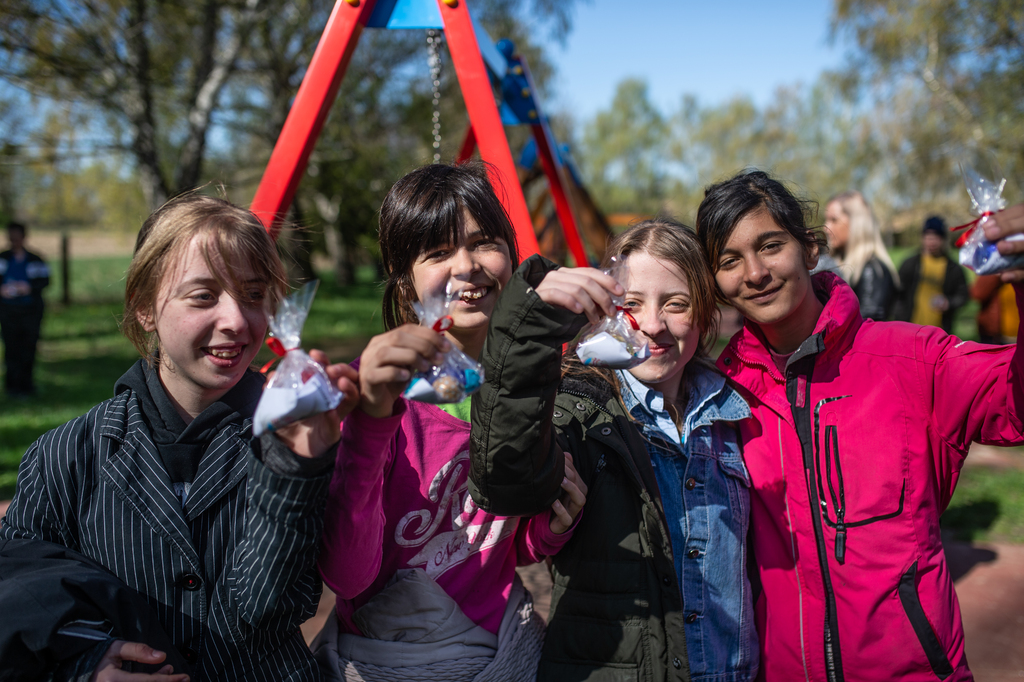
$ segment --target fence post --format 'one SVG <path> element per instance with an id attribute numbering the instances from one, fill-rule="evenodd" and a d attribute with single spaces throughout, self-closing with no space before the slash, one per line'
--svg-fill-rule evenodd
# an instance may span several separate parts
<path id="1" fill-rule="evenodd" d="M 70 277 L 69 254 L 69 236 L 67 232 L 62 232 L 61 237 L 61 261 L 62 283 L 62 301 L 64 305 L 69 305 L 71 300 L 70 295 Z"/>

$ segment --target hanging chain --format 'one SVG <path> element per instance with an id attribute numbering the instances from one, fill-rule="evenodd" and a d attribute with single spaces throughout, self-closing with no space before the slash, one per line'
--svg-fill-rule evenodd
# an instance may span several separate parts
<path id="1" fill-rule="evenodd" d="M 442 31 L 435 29 L 427 30 L 428 64 L 430 71 L 432 90 L 432 103 L 433 107 L 432 122 L 433 150 L 434 148 L 433 162 L 438 164 L 441 160 L 441 154 L 440 150 L 442 138 L 441 134 L 440 113 L 439 107 L 441 94 L 441 75 L 442 71 L 441 46 L 443 39 Z"/>

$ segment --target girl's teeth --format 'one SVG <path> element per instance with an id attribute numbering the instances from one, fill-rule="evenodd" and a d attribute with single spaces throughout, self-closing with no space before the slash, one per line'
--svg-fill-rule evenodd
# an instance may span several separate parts
<path id="1" fill-rule="evenodd" d="M 225 350 L 220 350 L 210 349 L 210 353 L 216 357 L 224 359 L 228 359 L 236 357 L 240 351 L 239 349 Z"/>
<path id="2" fill-rule="evenodd" d="M 479 289 L 477 290 L 463 293 L 461 297 L 463 301 L 464 300 L 476 300 L 482 297 L 486 293 L 486 289 Z"/>

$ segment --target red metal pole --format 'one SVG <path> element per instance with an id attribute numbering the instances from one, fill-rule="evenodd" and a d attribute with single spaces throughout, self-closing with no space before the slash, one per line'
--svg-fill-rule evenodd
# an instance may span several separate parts
<path id="1" fill-rule="evenodd" d="M 476 38 L 466 0 L 437 0 L 441 14 L 449 49 L 465 102 L 471 125 L 483 160 L 491 164 L 492 180 L 516 232 L 520 256 L 524 259 L 540 251 L 529 212 L 497 106 L 487 71 Z"/>
<path id="2" fill-rule="evenodd" d="M 251 209 L 265 225 L 272 237 L 276 239 L 280 224 L 292 201 L 313 149 L 329 112 L 362 30 L 371 14 L 376 0 L 337 0 L 329 20 L 295 98 L 251 205 Z"/>
<path id="3" fill-rule="evenodd" d="M 462 163 L 469 160 L 472 156 L 476 148 L 476 137 L 472 125 L 468 125 L 466 133 L 462 145 L 456 159 L 456 163 Z"/>
<path id="4" fill-rule="evenodd" d="M 543 169 L 548 181 L 550 190 L 568 247 L 576 262 L 576 267 L 586 267 L 590 265 L 584 246 L 578 231 L 573 210 L 563 182 L 564 175 L 552 148 L 550 132 L 544 123 L 531 125 L 531 129 L 536 142 Z"/>

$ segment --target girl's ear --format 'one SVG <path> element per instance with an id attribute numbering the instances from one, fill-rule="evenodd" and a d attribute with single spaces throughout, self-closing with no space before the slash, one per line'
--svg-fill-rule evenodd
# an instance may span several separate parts
<path id="1" fill-rule="evenodd" d="M 154 317 L 151 312 L 136 311 L 136 319 L 145 332 L 150 333 L 155 332 L 156 328 L 154 320 Z"/>
<path id="2" fill-rule="evenodd" d="M 804 248 L 805 260 L 805 265 L 808 271 L 812 270 L 817 266 L 819 257 L 820 247 L 816 242 Z"/>

